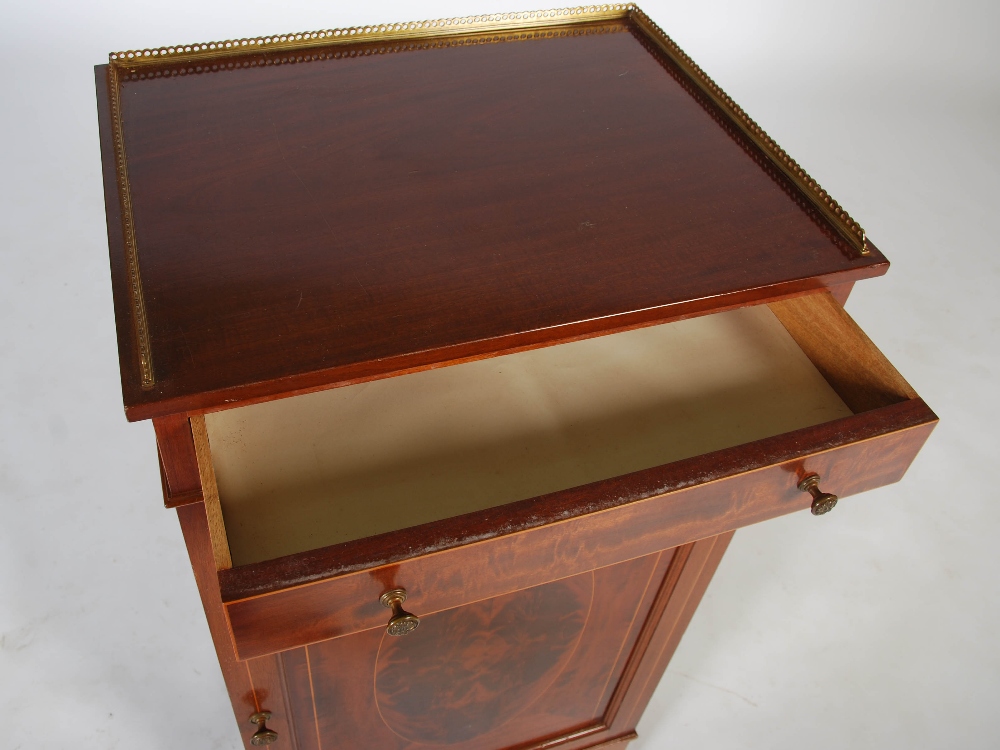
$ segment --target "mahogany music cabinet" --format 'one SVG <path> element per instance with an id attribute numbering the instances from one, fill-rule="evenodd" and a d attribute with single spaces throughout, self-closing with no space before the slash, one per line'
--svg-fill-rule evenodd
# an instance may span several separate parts
<path id="1" fill-rule="evenodd" d="M 565 749 L 626 745 L 736 528 L 795 511 L 828 512 L 841 497 L 900 480 L 937 419 L 841 307 L 855 281 L 884 274 L 889 264 L 856 223 L 638 8 L 622 4 L 322 31 L 116 53 L 96 73 L 114 302 L 126 416 L 154 421 L 165 505 L 176 509 L 243 742 L 299 750 L 448 747 L 458 750 Z"/>

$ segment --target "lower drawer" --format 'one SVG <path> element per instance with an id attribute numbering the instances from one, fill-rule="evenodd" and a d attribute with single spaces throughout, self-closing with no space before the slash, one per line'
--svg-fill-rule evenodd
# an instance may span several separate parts
<path id="1" fill-rule="evenodd" d="M 845 496 L 900 480 L 937 419 L 835 301 L 825 293 L 776 302 L 757 309 L 668 324 L 643 339 L 628 331 L 599 340 L 610 358 L 620 335 L 623 368 L 604 371 L 568 350 L 546 360 L 521 354 L 489 361 L 519 375 L 452 414 L 460 439 L 447 432 L 449 406 L 462 396 L 462 364 L 448 369 L 446 381 L 404 376 L 385 382 L 401 407 L 380 427 L 350 420 L 365 393 L 346 389 L 238 409 L 192 421 L 208 485 L 218 476 L 218 496 L 229 547 L 238 565 L 219 571 L 221 591 L 238 656 L 247 659 L 385 626 L 389 613 L 379 598 L 390 589 L 406 590 L 406 609 L 422 617 L 621 563 L 810 506 L 814 497 L 798 488 L 804 478 L 817 474 L 823 491 Z M 424 450 L 439 463 L 408 460 L 419 447 L 475 443 L 477 434 L 494 440 L 459 462 L 446 450 Z M 547 399 L 549 420 L 535 426 L 531 408 Z M 695 329 L 701 332 L 694 343 L 709 347 L 690 349 L 676 333 Z M 668 343 L 635 352 L 637 340 Z M 433 400 L 433 385 L 442 382 L 449 386 Z M 400 414 L 409 416 L 425 430 L 413 429 Z M 579 416 L 604 413 L 604 422 Z"/>

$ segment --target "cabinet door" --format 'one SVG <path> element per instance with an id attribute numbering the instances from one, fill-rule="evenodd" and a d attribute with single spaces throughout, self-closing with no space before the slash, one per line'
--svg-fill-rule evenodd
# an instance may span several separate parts
<path id="1" fill-rule="evenodd" d="M 703 591 L 729 539 L 728 535 L 632 560 L 502 596 L 435 613 L 420 613 L 420 627 L 403 637 L 388 636 L 384 629 L 370 630 L 283 653 L 280 657 L 292 732 L 291 743 L 302 749 L 369 748 L 400 750 L 434 745 L 473 750 L 531 747 L 579 748 L 632 739 L 635 723 Z"/>

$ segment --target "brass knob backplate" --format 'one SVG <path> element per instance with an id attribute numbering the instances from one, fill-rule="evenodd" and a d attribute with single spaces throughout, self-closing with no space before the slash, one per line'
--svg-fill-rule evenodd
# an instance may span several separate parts
<path id="1" fill-rule="evenodd" d="M 397 588 L 384 593 L 380 598 L 382 605 L 392 610 L 392 615 L 387 626 L 387 633 L 391 636 L 402 636 L 417 628 L 420 622 L 418 617 L 404 610 L 402 606 L 407 596 L 405 589 Z"/>
<path id="2" fill-rule="evenodd" d="M 251 744 L 254 746 L 263 746 L 272 744 L 278 740 L 278 734 L 274 731 L 266 727 L 266 721 L 271 718 L 271 712 L 267 711 L 261 711 L 251 715 L 249 722 L 258 726 L 258 730 L 251 736 Z"/>
<path id="3" fill-rule="evenodd" d="M 798 490 L 810 493 L 813 499 L 811 507 L 812 514 L 817 516 L 822 515 L 832 510 L 836 505 L 838 501 L 838 497 L 832 494 L 822 492 L 819 487 L 819 483 L 821 479 L 818 474 L 813 473 L 807 476 L 798 483 Z"/>

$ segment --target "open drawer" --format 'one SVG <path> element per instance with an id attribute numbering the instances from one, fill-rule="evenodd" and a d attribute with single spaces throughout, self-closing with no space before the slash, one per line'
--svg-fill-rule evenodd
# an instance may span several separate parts
<path id="1" fill-rule="evenodd" d="M 214 524 L 221 591 L 239 658 L 250 658 L 385 625 L 388 615 L 379 597 L 394 587 L 407 590 L 406 608 L 421 616 L 629 560 L 810 506 L 814 496 L 798 488 L 804 478 L 816 474 L 823 492 L 850 495 L 899 480 L 936 423 L 936 417 L 831 296 L 824 292 L 534 350 L 191 417 L 206 505 Z"/>

